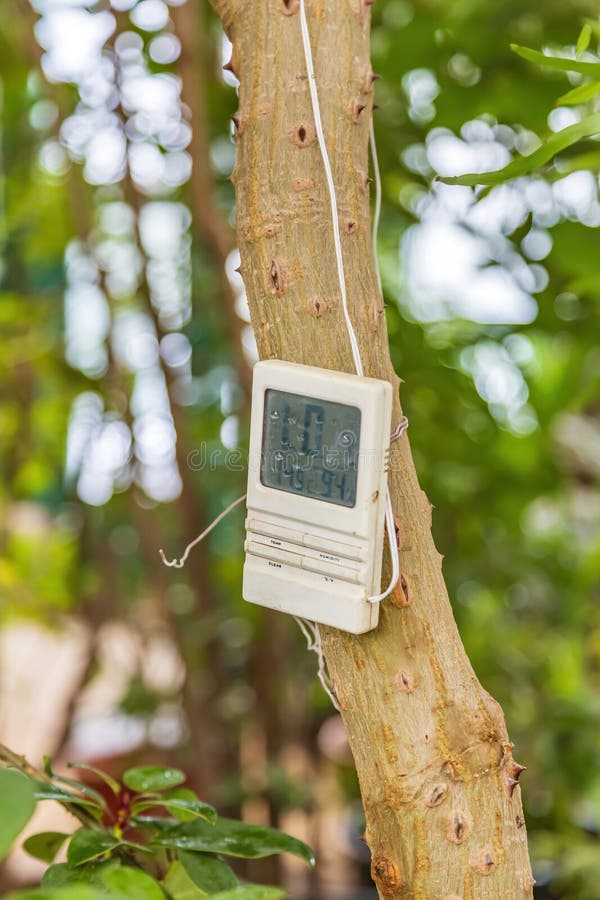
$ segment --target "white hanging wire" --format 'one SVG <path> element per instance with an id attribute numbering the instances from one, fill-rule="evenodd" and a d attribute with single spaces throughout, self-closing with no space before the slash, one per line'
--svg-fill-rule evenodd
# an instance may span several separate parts
<path id="1" fill-rule="evenodd" d="M 329 196 L 338 279 L 345 322 L 350 342 L 355 369 L 360 377 L 364 371 L 357 338 L 349 312 L 339 222 L 337 200 L 330 162 L 324 135 L 304 0 L 300 0 L 300 21 L 304 53 L 316 132 L 325 173 Z M 339 712 L 340 707 L 327 671 L 318 624 L 298 617 L 294 617 L 306 640 L 308 649 L 316 653 L 318 658 L 318 677 L 334 708 Z M 369 133 L 369 141 L 374 173 L 375 194 L 372 231 L 372 249 L 374 264 L 380 294 L 383 298 L 380 270 L 377 253 L 377 239 L 381 210 L 382 188 L 373 124 L 371 121 Z M 385 520 L 392 564 L 392 575 L 386 590 L 377 595 L 366 598 L 369 603 L 380 603 L 396 588 L 400 575 L 400 566 L 391 496 L 389 486 L 386 493 Z M 228 513 L 247 497 L 244 493 L 225 508 L 201 534 L 188 544 L 181 559 L 168 561 L 161 547 L 159 552 L 163 563 L 168 567 L 183 568 L 191 550 L 205 538 Z M 397 440 L 409 426 L 405 416 L 391 435 L 391 442 Z"/>
<path id="2" fill-rule="evenodd" d="M 177 568 L 183 568 L 191 550 L 204 539 L 229 512 L 246 499 L 246 492 L 227 506 L 207 527 L 206 529 L 187 545 L 181 558 L 168 561 L 162 548 L 160 548 L 159 553 L 165 566 Z"/>
<path id="3" fill-rule="evenodd" d="M 349 313 L 336 192 L 328 153 L 324 135 L 311 46 L 305 7 L 305 0 L 300 0 L 299 14 L 303 46 L 316 133 L 325 173 L 329 196 L 337 271 L 344 317 L 352 351 L 355 368 L 358 375 L 362 376 L 364 371 L 357 338 Z M 392 565 L 392 575 L 387 588 L 377 595 L 367 598 L 369 603 L 378 603 L 385 599 L 395 588 L 399 580 L 400 570 L 398 550 L 390 491 L 388 486 L 386 494 L 386 505 L 385 518 Z M 373 162 L 375 173 L 375 207 L 373 225 L 372 247 L 379 288 L 381 293 L 381 282 L 376 250 L 377 231 L 379 222 L 381 205 L 381 180 L 375 151 Z M 371 151 L 375 144 L 373 128 L 371 126 Z"/>
<path id="4" fill-rule="evenodd" d="M 293 616 L 296 622 L 300 628 L 307 642 L 307 649 L 316 653 L 318 658 L 318 669 L 317 674 L 322 687 L 329 697 L 334 708 L 340 713 L 341 710 L 328 673 L 320 636 L 319 630 L 317 625 L 311 621 Z"/>

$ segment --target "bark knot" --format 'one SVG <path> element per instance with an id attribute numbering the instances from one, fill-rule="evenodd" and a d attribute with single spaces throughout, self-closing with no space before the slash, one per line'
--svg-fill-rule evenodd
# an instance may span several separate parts
<path id="1" fill-rule="evenodd" d="M 488 876 L 493 872 L 496 867 L 496 863 L 492 851 L 488 848 L 483 848 L 471 862 L 471 865 L 477 873 L 483 876 Z"/>
<path id="2" fill-rule="evenodd" d="M 274 294 L 279 295 L 283 294 L 285 290 L 287 281 L 287 260 L 280 258 L 272 258 L 269 269 L 269 275 L 272 291 Z"/>
<path id="3" fill-rule="evenodd" d="M 328 308 L 328 303 L 324 299 L 318 298 L 311 298 L 308 302 L 308 310 L 309 314 L 315 318 L 321 317 Z"/>
<path id="4" fill-rule="evenodd" d="M 469 813 L 459 810 L 454 810 L 449 817 L 447 824 L 446 835 L 449 841 L 457 845 L 462 844 L 468 837 L 472 831 L 473 821 Z"/>
<path id="5" fill-rule="evenodd" d="M 297 13 L 299 9 L 299 0 L 278 0 L 280 12 L 287 16 L 291 16 Z"/>
<path id="6" fill-rule="evenodd" d="M 372 858 L 371 867 L 371 876 L 375 882 L 379 891 L 385 895 L 400 889 L 402 885 L 402 881 L 399 869 L 393 860 L 384 856 L 376 856 Z"/>
<path id="7" fill-rule="evenodd" d="M 299 192 L 311 189 L 314 185 L 314 183 L 311 179 L 295 178 L 293 184 L 294 191 Z"/>
<path id="8" fill-rule="evenodd" d="M 395 677 L 394 682 L 399 692 L 412 693 L 414 689 L 414 677 L 410 674 L 401 669 Z"/>
<path id="9" fill-rule="evenodd" d="M 432 787 L 426 800 L 425 805 L 431 808 L 438 806 L 446 799 L 448 792 L 448 784 L 441 782 Z"/>
<path id="10" fill-rule="evenodd" d="M 289 129 L 287 134 L 290 141 L 295 145 L 301 149 L 308 147 L 316 141 L 316 130 L 312 124 L 303 122 L 298 122 Z"/>

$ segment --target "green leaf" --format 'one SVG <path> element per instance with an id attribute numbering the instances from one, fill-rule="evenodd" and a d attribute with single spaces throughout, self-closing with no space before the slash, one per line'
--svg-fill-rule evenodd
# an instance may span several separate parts
<path id="1" fill-rule="evenodd" d="M 159 806 L 166 808 L 174 816 L 181 821 L 194 821 L 198 816 L 212 822 L 216 821 L 217 817 L 216 810 L 211 806 L 201 801 L 193 791 L 185 788 L 177 788 L 155 799 L 141 800 L 132 805 L 132 812 L 134 816 L 143 811 Z"/>
<path id="2" fill-rule="evenodd" d="M 567 127 L 549 137 L 544 144 L 527 157 L 514 159 L 503 168 L 495 171 L 482 173 L 471 173 L 459 176 L 438 177 L 438 180 L 447 184 L 455 184 L 471 186 L 482 185 L 488 185 L 492 186 L 504 183 L 512 178 L 518 177 L 532 173 L 551 160 L 560 152 L 573 145 L 583 138 L 592 136 L 600 133 L 600 114 L 596 113 L 575 124 Z"/>
<path id="3" fill-rule="evenodd" d="M 35 783 L 17 771 L 0 767 L 0 795 L 1 801 L 0 824 L 0 860 L 6 856 L 15 840 L 30 819 L 35 809 Z"/>
<path id="4" fill-rule="evenodd" d="M 576 72 L 595 78 L 600 78 L 600 62 L 588 62 L 562 57 L 550 56 L 535 50 L 514 44 L 509 45 L 513 51 L 523 58 L 529 61 L 555 70 Z"/>
<path id="5" fill-rule="evenodd" d="M 33 889 L 12 893 L 5 898 L 5 900 L 128 900 L 125 896 L 121 894 L 108 893 L 104 888 L 83 885 L 79 884 L 55 889 Z"/>
<path id="6" fill-rule="evenodd" d="M 165 895 L 156 881 L 143 871 L 129 867 L 121 867 L 113 869 L 104 875 L 102 880 L 108 889 L 122 894 L 131 900 L 165 900 Z"/>
<path id="7" fill-rule="evenodd" d="M 556 101 L 556 106 L 565 105 L 574 105 L 584 103 L 593 98 L 600 89 L 600 81 L 591 81 L 576 87 L 560 97 Z"/>
<path id="8" fill-rule="evenodd" d="M 88 799 L 76 795 L 61 789 L 56 786 L 47 784 L 43 782 L 35 782 L 36 789 L 35 796 L 35 800 L 52 800 L 60 803 L 68 807 L 73 805 L 78 806 L 88 811 L 98 819 L 102 817 L 103 811 L 96 803 Z"/>
<path id="9" fill-rule="evenodd" d="M 238 878 L 227 863 L 213 855 L 181 850 L 179 854 L 179 859 L 185 871 L 195 885 L 210 894 L 236 887 L 239 883 Z"/>
<path id="10" fill-rule="evenodd" d="M 113 778 L 105 772 L 96 767 L 83 762 L 73 761 L 68 763 L 68 767 L 88 771 L 96 775 L 105 782 L 115 795 L 119 794 L 121 790 L 120 784 Z"/>
<path id="11" fill-rule="evenodd" d="M 235 889 L 222 892 L 212 895 L 213 900 L 280 900 L 286 896 L 286 892 L 280 888 L 267 886 L 249 885 L 242 885 Z"/>
<path id="12" fill-rule="evenodd" d="M 116 860 L 110 860 L 106 862 L 94 862 L 74 868 L 65 863 L 60 863 L 50 866 L 43 875 L 41 883 L 43 887 L 56 888 L 74 884 L 89 884 L 103 887 L 103 875 L 120 867 L 120 862 Z"/>
<path id="13" fill-rule="evenodd" d="M 588 48 L 592 37 L 592 29 L 589 23 L 585 23 L 582 28 L 577 41 L 575 54 L 578 59 Z"/>
<path id="14" fill-rule="evenodd" d="M 43 832 L 31 836 L 24 842 L 23 847 L 33 857 L 49 863 L 54 859 L 58 851 L 65 841 L 69 836 L 68 834 L 59 832 Z"/>
<path id="15" fill-rule="evenodd" d="M 137 792 L 156 791 L 162 791 L 176 786 L 183 783 L 186 777 L 184 773 L 177 769 L 154 766 L 141 766 L 127 770 L 123 776 L 123 781 L 126 786 L 132 790 Z"/>
<path id="16" fill-rule="evenodd" d="M 70 866 L 75 867 L 108 853 L 120 844 L 119 839 L 105 831 L 96 831 L 83 828 L 76 831 L 69 845 L 67 853 L 67 861 Z"/>
<path id="17" fill-rule="evenodd" d="M 106 800 L 98 791 L 80 782 L 73 779 L 69 779 L 55 774 L 53 777 L 55 782 L 59 782 L 73 788 L 84 795 L 96 804 L 98 808 L 104 810 L 106 806 Z"/>
<path id="18" fill-rule="evenodd" d="M 147 816 L 142 815 L 138 816 L 132 816 L 130 822 L 140 828 L 161 833 L 176 825 L 175 819 L 171 817 Z"/>
<path id="19" fill-rule="evenodd" d="M 300 840 L 269 827 L 253 825 L 220 817 L 213 826 L 199 819 L 194 823 L 172 826 L 153 838 L 153 843 L 181 850 L 188 850 L 215 853 L 244 858 L 259 858 L 282 852 L 290 852 L 300 857 L 310 865 L 315 865 L 311 849 Z"/>
<path id="20" fill-rule="evenodd" d="M 208 895 L 196 886 L 189 877 L 179 861 L 175 861 L 171 865 L 163 882 L 164 887 L 170 897 L 174 900 L 200 900 Z"/>
<path id="21" fill-rule="evenodd" d="M 561 178 L 568 174 L 575 171 L 585 170 L 600 171 L 600 148 L 596 151 L 592 151 L 563 158 L 557 161 L 556 168 L 558 177 Z"/>
<path id="22" fill-rule="evenodd" d="M 600 37 L 600 20 L 597 20 L 585 17 L 582 21 L 590 26 L 591 30 L 597 37 Z"/>

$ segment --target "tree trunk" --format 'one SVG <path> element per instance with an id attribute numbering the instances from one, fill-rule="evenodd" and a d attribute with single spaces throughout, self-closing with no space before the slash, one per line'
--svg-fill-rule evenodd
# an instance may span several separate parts
<path id="1" fill-rule="evenodd" d="M 419 486 L 405 435 L 392 445 L 390 477 L 403 573 L 401 588 L 382 606 L 379 628 L 361 637 L 322 627 L 326 657 L 357 767 L 367 824 L 366 838 L 372 853 L 372 874 L 381 898 L 421 898 L 425 900 L 505 900 L 532 897 L 532 883 L 518 777 L 522 767 L 514 762 L 501 708 L 478 683 L 458 635 L 431 532 L 431 505 Z M 240 81 L 240 108 L 235 120 L 238 153 L 233 178 L 237 195 L 237 228 L 244 278 L 260 357 L 288 360 L 348 372 L 354 371 L 336 275 L 330 213 L 311 109 L 296 0 L 212 0 L 233 45 L 232 66 Z M 391 366 L 384 313 L 372 261 L 367 147 L 374 86 L 369 59 L 370 0 L 310 0 L 307 11 L 324 124 L 338 197 L 350 308 L 367 375 L 389 380 L 398 392 L 399 380 Z M 392 424 L 403 415 L 396 398 Z"/>

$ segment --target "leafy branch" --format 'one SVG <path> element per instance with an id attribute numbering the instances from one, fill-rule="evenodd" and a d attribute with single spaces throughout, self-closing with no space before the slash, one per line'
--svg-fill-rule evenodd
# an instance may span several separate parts
<path id="1" fill-rule="evenodd" d="M 221 900 L 277 900 L 286 894 L 279 888 L 254 885 L 241 881 L 223 857 L 254 859 L 285 852 L 293 853 L 311 866 L 315 864 L 310 848 L 300 840 L 272 828 L 253 825 L 217 816 L 216 810 L 183 785 L 185 774 L 177 769 L 157 766 L 141 766 L 127 770 L 120 781 L 87 763 L 75 762 L 68 766 L 93 773 L 103 784 L 104 794 L 86 784 L 54 773 L 49 760 L 41 771 L 5 746 L 0 746 L 0 794 L 3 799 L 3 815 L 0 821 L 0 859 L 5 856 L 33 813 L 37 801 L 49 799 L 60 803 L 79 820 L 82 826 L 73 833 L 47 832 L 31 835 L 23 844 L 25 851 L 49 865 L 42 879 L 42 891 L 32 890 L 10 895 L 10 900 L 172 900 L 196 900 L 205 896 Z M 66 863 L 53 863 L 58 851 L 66 844 Z"/>
<path id="2" fill-rule="evenodd" d="M 512 160 L 502 168 L 488 172 L 468 173 L 457 176 L 440 176 L 435 180 L 452 185 L 495 187 L 517 177 L 525 176 L 541 170 L 548 164 L 556 161 L 557 155 L 587 138 L 594 138 L 600 135 L 600 113 L 591 113 L 580 120 L 545 138 L 541 146 L 527 156 Z M 550 69 L 567 73 L 572 72 L 591 77 L 592 81 L 579 85 L 557 99 L 556 105 L 576 105 L 585 103 L 593 99 L 600 90 L 600 61 L 580 60 L 579 56 L 587 50 L 594 28 L 588 21 L 581 30 L 574 58 L 550 55 L 511 43 L 511 49 L 523 59 Z M 566 163 L 558 177 L 562 177 L 581 168 L 600 168 L 600 150 L 596 153 L 584 153 Z"/>

